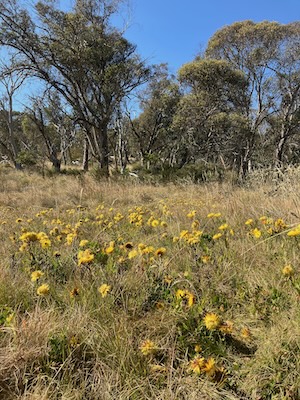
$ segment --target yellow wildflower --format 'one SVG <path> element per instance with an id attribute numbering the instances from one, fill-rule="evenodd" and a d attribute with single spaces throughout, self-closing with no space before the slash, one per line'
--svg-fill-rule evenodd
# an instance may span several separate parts
<path id="1" fill-rule="evenodd" d="M 287 233 L 287 236 L 293 237 L 295 236 L 299 236 L 300 234 L 300 225 L 297 226 L 297 227 L 291 230 Z"/>
<path id="2" fill-rule="evenodd" d="M 220 327 L 222 321 L 218 315 L 214 313 L 207 313 L 205 317 L 204 318 L 204 323 L 207 329 L 210 330 L 214 330 Z"/>
<path id="3" fill-rule="evenodd" d="M 286 265 L 282 270 L 282 274 L 285 276 L 289 277 L 293 275 L 294 274 L 294 270 L 292 266 L 289 264 L 290 265 Z"/>
<path id="4" fill-rule="evenodd" d="M 223 234 L 222 233 L 218 233 L 214 235 L 213 235 L 212 239 L 215 240 L 217 240 L 223 236 Z"/>
<path id="5" fill-rule="evenodd" d="M 74 287 L 70 292 L 70 297 L 73 298 L 77 296 L 79 296 L 79 289 L 76 287 Z"/>
<path id="6" fill-rule="evenodd" d="M 115 248 L 115 242 L 113 241 L 111 241 L 108 247 L 104 248 L 106 249 L 104 250 L 107 255 L 111 254 L 114 250 Z"/>
<path id="7" fill-rule="evenodd" d="M 20 246 L 19 251 L 22 252 L 26 251 L 28 247 L 28 244 L 25 242 Z"/>
<path id="8" fill-rule="evenodd" d="M 33 271 L 31 274 L 31 281 L 34 282 L 35 282 L 41 278 L 44 274 L 41 270 L 36 270 L 37 271 Z"/>
<path id="9" fill-rule="evenodd" d="M 251 339 L 251 333 L 249 328 L 247 327 L 243 327 L 245 328 L 242 328 L 240 332 L 242 337 L 242 338 L 247 339 L 245 340 Z"/>
<path id="10" fill-rule="evenodd" d="M 154 247 L 152 246 L 147 246 L 142 250 L 142 254 L 149 254 L 154 252 Z"/>
<path id="11" fill-rule="evenodd" d="M 85 239 L 86 240 L 81 240 L 79 244 L 79 247 L 85 247 L 89 242 L 89 241 Z"/>
<path id="12" fill-rule="evenodd" d="M 106 297 L 111 288 L 112 287 L 106 284 L 102 284 L 98 289 L 99 292 L 103 298 Z"/>
<path id="13" fill-rule="evenodd" d="M 192 293 L 187 290 L 178 289 L 175 294 L 177 299 L 177 300 L 184 301 L 189 308 L 192 307 L 195 302 L 195 297 Z"/>
<path id="14" fill-rule="evenodd" d="M 251 225 L 253 223 L 253 219 L 249 218 L 251 219 L 248 219 L 245 223 L 245 225 Z"/>
<path id="15" fill-rule="evenodd" d="M 257 239 L 258 239 L 260 238 L 262 234 L 260 230 L 257 228 L 253 228 L 255 229 L 251 230 L 251 235 Z"/>
<path id="16" fill-rule="evenodd" d="M 201 257 L 201 261 L 205 264 L 207 264 L 210 260 L 210 256 L 206 255 L 205 255 Z"/>
<path id="17" fill-rule="evenodd" d="M 185 297 L 185 290 L 179 289 L 176 291 L 176 298 L 181 300 L 182 299 Z"/>
<path id="18" fill-rule="evenodd" d="M 188 230 L 182 230 L 180 233 L 180 238 L 183 238 L 188 235 L 189 231 L 188 233 Z"/>
<path id="19" fill-rule="evenodd" d="M 30 242 L 34 242 L 38 240 L 38 236 L 36 232 L 26 232 L 22 234 L 19 239 L 24 242 L 28 243 Z"/>
<path id="20" fill-rule="evenodd" d="M 137 257 L 139 253 L 138 252 L 136 249 L 131 250 L 128 254 L 128 259 L 132 259 L 136 257 L 136 255 Z"/>
<path id="21" fill-rule="evenodd" d="M 265 225 L 273 223 L 273 219 L 271 218 L 265 217 L 267 216 L 263 216 L 258 219 L 263 223 L 261 224 L 264 224 Z"/>
<path id="22" fill-rule="evenodd" d="M 90 264 L 94 259 L 94 254 L 92 254 L 90 249 L 87 249 L 83 251 L 79 251 L 78 256 L 78 266 L 86 264 Z"/>
<path id="23" fill-rule="evenodd" d="M 40 243 L 42 248 L 44 248 L 44 249 L 49 247 L 51 246 L 51 242 L 48 237 L 44 237 L 43 239 L 40 239 Z"/>
<path id="24" fill-rule="evenodd" d="M 166 250 L 166 248 L 162 247 L 160 248 L 159 248 L 155 251 L 155 255 L 158 256 L 163 256 L 165 254 Z"/>
<path id="25" fill-rule="evenodd" d="M 152 341 L 148 339 L 144 341 L 143 341 L 140 347 L 140 352 L 141 350 L 142 354 L 146 356 L 151 355 L 156 353 L 158 349 L 157 345 Z"/>
<path id="26" fill-rule="evenodd" d="M 194 349 L 196 353 L 200 353 L 202 350 L 202 349 L 201 345 L 197 344 L 196 344 L 194 348 Z"/>
<path id="27" fill-rule="evenodd" d="M 67 244 L 70 245 L 71 245 L 73 241 L 76 236 L 76 234 L 74 233 L 69 233 L 68 235 L 67 233 L 66 240 Z"/>
<path id="28" fill-rule="evenodd" d="M 160 225 L 160 224 L 159 220 L 154 219 L 151 223 L 152 228 L 153 227 L 156 227 Z"/>
<path id="29" fill-rule="evenodd" d="M 57 236 L 59 232 L 59 228 L 58 227 L 54 227 L 54 228 L 49 231 L 51 232 L 49 232 L 51 236 Z"/>
<path id="30" fill-rule="evenodd" d="M 233 322 L 231 321 L 226 321 L 224 322 L 219 326 L 219 330 L 225 334 L 231 334 L 233 331 Z"/>
<path id="31" fill-rule="evenodd" d="M 48 295 L 48 294 L 50 290 L 50 289 L 48 284 L 44 284 L 40 286 L 37 289 L 37 294 L 40 296 L 44 296 Z"/>
<path id="32" fill-rule="evenodd" d="M 190 370 L 196 374 L 199 375 L 203 372 L 204 372 L 205 362 L 205 358 L 198 356 L 197 355 L 189 364 L 189 370 Z"/>
<path id="33" fill-rule="evenodd" d="M 143 243 L 139 243 L 138 245 L 138 249 L 141 251 L 145 249 L 147 246 Z"/>
<path id="34" fill-rule="evenodd" d="M 192 229 L 195 230 L 199 228 L 200 224 L 201 223 L 197 220 L 194 220 L 191 225 Z"/>
<path id="35" fill-rule="evenodd" d="M 221 227 L 220 225 L 218 229 L 220 230 L 224 230 L 228 229 L 228 225 L 229 224 L 225 223 L 221 225 Z"/>
<path id="36" fill-rule="evenodd" d="M 287 228 L 287 226 L 284 221 L 281 218 L 277 219 L 274 223 L 274 224 L 276 232 L 279 232 Z"/>
<path id="37" fill-rule="evenodd" d="M 190 211 L 187 215 L 188 218 L 194 218 L 196 215 L 196 210 L 191 210 L 193 211 Z"/>
<path id="38" fill-rule="evenodd" d="M 203 371 L 209 376 L 213 376 L 215 374 L 217 367 L 216 369 L 216 364 L 214 359 L 212 358 L 208 358 L 205 363 L 204 368 L 203 366 Z"/>

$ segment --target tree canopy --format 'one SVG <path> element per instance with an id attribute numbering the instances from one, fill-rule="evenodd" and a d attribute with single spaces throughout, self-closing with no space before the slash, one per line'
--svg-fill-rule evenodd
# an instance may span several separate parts
<path id="1" fill-rule="evenodd" d="M 40 138 L 46 141 L 45 153 L 59 171 L 61 159 L 66 157 L 66 150 L 74 145 L 82 148 L 81 156 L 87 169 L 89 153 L 106 175 L 111 164 L 123 171 L 132 162 L 139 162 L 147 169 L 170 167 L 180 169 L 191 163 L 204 162 L 234 170 L 243 178 L 254 167 L 269 165 L 281 166 L 291 162 L 299 164 L 300 139 L 300 22 L 291 23 L 240 21 L 221 28 L 211 38 L 204 53 L 181 67 L 176 77 L 170 74 L 167 64 L 151 66 L 141 59 L 134 44 L 126 39 L 123 32 L 112 23 L 112 18 L 121 6 L 121 0 L 77 0 L 69 11 L 62 10 L 49 0 L 37 1 L 31 9 L 22 7 L 17 0 L 1 0 L 0 5 L 0 45 L 13 50 L 14 62 L 6 68 L 5 77 L 15 73 L 20 77 L 35 77 L 44 83 L 44 95 L 36 96 L 38 100 L 24 118 L 31 116 L 39 128 L 41 119 L 33 117 L 52 110 Z M 0 133 L 0 146 L 17 167 L 18 153 L 31 148 L 21 124 L 12 123 L 13 108 L 7 115 L 2 101 L 2 129 Z M 61 130 L 46 137 L 44 132 L 51 132 L 56 115 L 55 108 L 59 108 L 65 116 L 60 122 Z M 55 136 L 59 144 L 55 151 L 50 143 Z M 46 101 L 50 93 L 54 100 L 50 109 Z M 133 103 L 138 112 L 129 112 Z"/>

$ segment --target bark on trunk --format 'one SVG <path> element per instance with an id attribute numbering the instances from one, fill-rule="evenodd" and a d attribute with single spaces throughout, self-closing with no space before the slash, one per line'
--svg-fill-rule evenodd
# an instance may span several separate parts
<path id="1" fill-rule="evenodd" d="M 100 127 L 92 127 L 87 133 L 89 144 L 91 150 L 93 155 L 97 161 L 99 169 L 104 176 L 109 177 L 109 156 L 108 141 L 107 126 L 108 125 L 104 124 Z"/>
<path id="2" fill-rule="evenodd" d="M 57 157 L 54 153 L 52 156 L 51 154 L 50 160 L 52 163 L 53 169 L 54 167 L 55 172 L 60 172 L 61 168 L 61 160 L 57 158 Z"/>
<path id="3" fill-rule="evenodd" d="M 12 150 L 13 161 L 14 165 L 17 170 L 21 170 L 22 169 L 22 165 L 18 162 L 16 160 L 18 156 L 19 152 L 19 150 L 18 145 L 16 140 L 13 128 L 13 109 L 12 96 L 9 96 L 9 101 L 8 120 L 8 124 L 9 138 Z"/>
<path id="4" fill-rule="evenodd" d="M 88 171 L 89 167 L 89 142 L 87 137 L 85 137 L 84 140 L 83 154 L 82 169 L 84 171 Z"/>
<path id="5" fill-rule="evenodd" d="M 275 162 L 277 167 L 281 167 L 283 162 L 283 159 L 284 149 L 287 138 L 286 136 L 282 135 L 278 143 L 277 144 L 275 152 Z"/>

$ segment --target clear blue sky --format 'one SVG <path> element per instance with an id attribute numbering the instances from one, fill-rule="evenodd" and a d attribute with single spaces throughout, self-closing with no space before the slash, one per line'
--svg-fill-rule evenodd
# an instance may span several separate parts
<path id="1" fill-rule="evenodd" d="M 234 22 L 249 19 L 258 22 L 264 20 L 276 21 L 284 23 L 300 20 L 300 0 L 177 0 L 130 0 L 132 9 L 131 24 L 126 33 L 126 37 L 138 46 L 139 53 L 153 63 L 168 62 L 172 72 L 176 72 L 181 65 L 192 60 L 199 51 L 204 49 L 210 37 L 220 28 Z"/>
<path id="2" fill-rule="evenodd" d="M 180 66 L 187 62 L 192 61 L 200 50 L 204 50 L 210 37 L 220 28 L 234 22 L 249 19 L 257 22 L 265 20 L 276 21 L 284 23 L 300 20 L 300 0 L 177 0 L 126 0 L 130 5 L 129 18 L 127 8 L 125 8 L 121 25 L 125 20 L 129 25 L 125 34 L 129 40 L 137 45 L 138 51 L 149 64 L 167 62 L 170 67 L 171 72 L 175 74 Z M 37 86 L 29 82 L 20 92 L 14 107 L 18 109 L 23 107 L 24 95 L 35 92 Z M 57 0 L 57 4 L 64 10 L 70 9 L 75 0 Z"/>

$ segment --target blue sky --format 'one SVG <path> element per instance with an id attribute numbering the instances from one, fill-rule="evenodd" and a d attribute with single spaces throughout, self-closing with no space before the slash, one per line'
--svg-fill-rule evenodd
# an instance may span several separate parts
<path id="1" fill-rule="evenodd" d="M 180 66 L 192 60 L 199 52 L 204 50 L 210 37 L 220 28 L 234 22 L 249 19 L 257 22 L 265 20 L 276 21 L 284 23 L 300 20 L 300 0 L 180 0 L 124 0 L 129 3 L 129 8 L 125 7 L 121 21 L 129 25 L 124 35 L 137 46 L 138 51 L 149 64 L 168 62 L 171 72 L 175 74 Z M 29 82 L 22 89 L 16 99 L 15 108 L 22 109 L 27 95 L 36 91 L 37 86 Z M 63 9 L 70 9 L 75 0 L 57 0 L 57 4 Z"/>
<path id="2" fill-rule="evenodd" d="M 130 25 L 126 33 L 126 37 L 138 46 L 139 53 L 151 63 L 168 62 L 173 73 L 183 64 L 192 60 L 199 51 L 204 49 L 210 37 L 220 28 L 234 22 L 249 19 L 257 22 L 264 20 L 277 21 L 281 23 L 287 23 L 300 19 L 300 0 L 184 0 L 130 0 L 132 12 Z"/>

